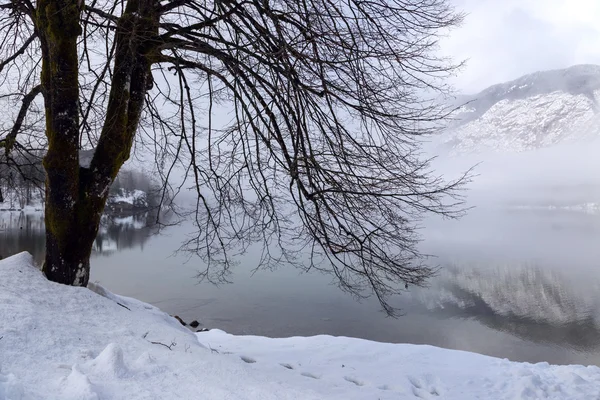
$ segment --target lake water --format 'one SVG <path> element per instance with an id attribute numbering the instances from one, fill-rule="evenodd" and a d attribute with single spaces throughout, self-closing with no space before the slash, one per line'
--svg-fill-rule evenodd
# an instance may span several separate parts
<path id="1" fill-rule="evenodd" d="M 277 270 L 251 273 L 255 258 L 252 252 L 246 255 L 231 277 L 233 283 L 217 287 L 207 283 L 199 283 L 195 277 L 202 264 L 201 260 L 174 253 L 193 227 L 187 224 L 166 228 L 159 234 L 147 227 L 145 218 L 114 218 L 106 222 L 96 243 L 92 259 L 92 278 L 114 292 L 146 301 L 188 321 L 198 319 L 205 328 L 220 328 L 232 333 L 280 336 L 327 334 L 360 337 L 379 341 L 427 344 L 482 353 L 518 361 L 589 364 L 600 365 L 600 217 L 576 212 L 505 211 L 494 209 L 476 209 L 460 221 L 429 220 L 425 222 L 423 251 L 438 256 L 432 261 L 443 269 L 427 288 L 413 289 L 393 301 L 402 308 L 405 315 L 397 319 L 386 318 L 375 300 L 356 301 L 339 290 L 329 276 L 316 273 L 305 274 L 283 265 Z M 43 217 L 38 214 L 5 213 L 0 213 L 0 255 L 7 256 L 26 249 L 41 261 L 44 251 Z"/>

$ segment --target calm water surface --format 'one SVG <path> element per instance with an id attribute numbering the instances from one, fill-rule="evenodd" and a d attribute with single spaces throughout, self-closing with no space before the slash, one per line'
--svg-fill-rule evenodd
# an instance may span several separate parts
<path id="1" fill-rule="evenodd" d="M 561 363 L 600 364 L 600 216 L 575 213 L 488 210 L 479 208 L 460 221 L 429 220 L 425 222 L 423 251 L 438 256 L 433 262 L 443 268 L 425 289 L 413 289 L 393 300 L 406 314 L 398 319 L 387 318 L 373 299 L 358 302 L 335 287 L 329 276 L 314 273 L 306 274 L 282 265 L 278 270 L 250 273 L 257 257 L 250 251 L 231 276 L 234 283 L 218 287 L 195 280 L 196 273 L 201 267 L 201 260 L 174 253 L 194 227 L 184 224 L 166 229 L 157 235 L 147 227 L 145 217 L 113 218 L 106 221 L 96 242 L 92 260 L 92 278 L 114 292 L 146 301 L 187 320 L 198 319 L 206 328 L 219 328 L 233 333 L 281 336 L 327 334 L 360 337 L 380 341 L 428 344 L 449 348 L 467 350 L 520 361 Z M 0 213 L 0 255 L 6 256 L 26 249 L 41 261 L 44 252 L 43 217 L 38 214 Z"/>

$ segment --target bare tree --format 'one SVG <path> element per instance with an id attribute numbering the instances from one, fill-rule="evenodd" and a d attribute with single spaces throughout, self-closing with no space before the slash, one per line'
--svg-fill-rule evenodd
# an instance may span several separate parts
<path id="1" fill-rule="evenodd" d="M 199 234 L 183 246 L 205 258 L 207 267 L 201 275 L 210 279 L 225 279 L 234 254 L 244 251 L 252 242 L 261 241 L 264 249 L 261 266 L 284 260 L 335 274 L 341 287 L 357 295 L 375 294 L 388 313 L 394 312 L 387 299 L 407 284 L 421 285 L 432 273 L 417 248 L 419 218 L 429 212 L 451 217 L 460 215 L 460 198 L 455 197 L 465 178 L 447 182 L 429 172 L 429 161 L 419 155 L 420 138 L 436 131 L 448 113 L 435 102 L 447 89 L 443 81 L 457 66 L 435 55 L 438 38 L 462 19 L 445 0 L 347 0 L 167 0 L 12 0 L 0 5 L 0 66 L 4 101 L 16 108 L 12 126 L 3 131 L 0 141 L 6 159 L 14 149 L 28 148 L 19 141 L 45 134 L 46 206 L 47 251 L 43 270 L 49 279 L 71 285 L 87 285 L 89 274 L 89 256 L 110 186 L 135 144 L 153 151 L 166 188 L 174 170 L 183 167 L 199 199 L 194 214 Z M 92 162 L 80 166 L 79 149 L 93 149 Z M 43 93 L 43 119 L 31 112 Z"/>

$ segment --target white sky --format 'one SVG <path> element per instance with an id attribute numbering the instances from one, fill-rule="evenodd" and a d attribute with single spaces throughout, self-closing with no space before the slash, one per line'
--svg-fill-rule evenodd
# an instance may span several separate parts
<path id="1" fill-rule="evenodd" d="M 457 89 L 466 93 L 475 93 L 493 84 L 517 78 L 522 75 L 540 70 L 563 68 L 577 64 L 600 64 L 600 0 L 451 0 L 458 8 L 468 13 L 465 23 L 453 32 L 442 44 L 443 53 L 451 55 L 455 60 L 467 60 L 467 65 L 453 82 Z"/>

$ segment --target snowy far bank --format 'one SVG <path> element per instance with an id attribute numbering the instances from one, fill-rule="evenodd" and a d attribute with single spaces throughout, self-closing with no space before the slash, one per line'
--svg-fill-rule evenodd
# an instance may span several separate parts
<path id="1" fill-rule="evenodd" d="M 600 368 L 594 367 L 517 363 L 476 354 L 425 346 L 378 343 L 359 339 L 325 336 L 279 339 L 245 336 L 233 336 L 217 330 L 195 334 L 183 327 L 174 319 L 151 305 L 129 298 L 114 295 L 97 286 L 92 289 L 68 287 L 48 282 L 33 265 L 30 254 L 22 253 L 0 262 L 0 400 L 61 399 L 262 399 L 461 399 L 600 399 Z"/>

